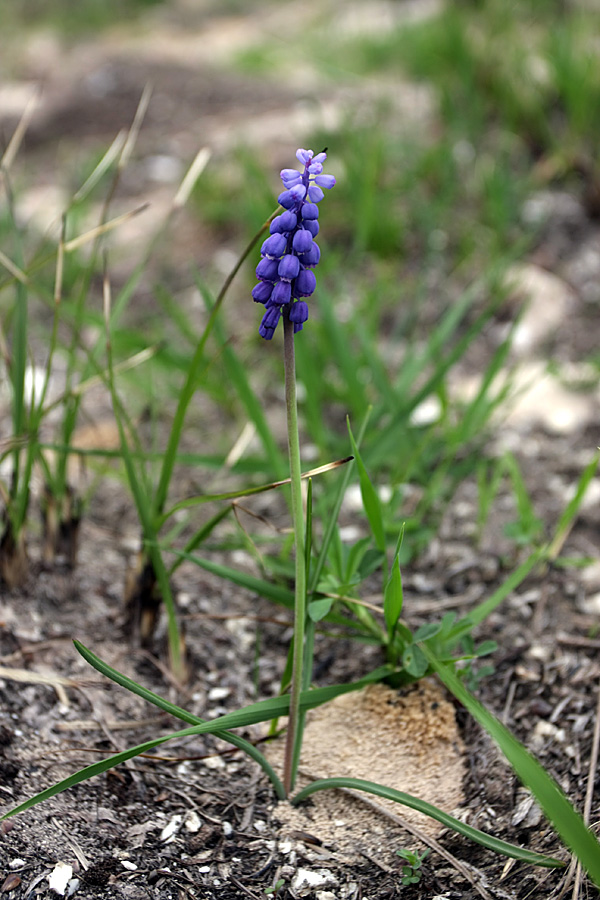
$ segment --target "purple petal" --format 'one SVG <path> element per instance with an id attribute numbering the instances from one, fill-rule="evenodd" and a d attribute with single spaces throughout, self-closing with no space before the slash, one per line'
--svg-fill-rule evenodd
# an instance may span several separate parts
<path id="1" fill-rule="evenodd" d="M 297 300 L 291 307 L 289 314 L 289 318 L 292 323 L 301 325 L 308 320 L 309 314 L 308 304 L 302 300 Z"/>
<path id="2" fill-rule="evenodd" d="M 311 150 L 298 149 L 296 152 L 296 157 L 298 161 L 305 165 L 309 164 L 313 156 L 313 151 Z"/>
<path id="3" fill-rule="evenodd" d="M 256 275 L 260 280 L 275 282 L 278 278 L 278 271 L 279 261 L 276 259 L 262 258 L 256 269 Z"/>
<path id="4" fill-rule="evenodd" d="M 315 220 L 319 218 L 319 209 L 317 205 L 309 202 L 305 202 L 302 206 L 300 211 L 303 221 L 310 220 Z"/>
<path id="5" fill-rule="evenodd" d="M 268 282 L 263 281 L 255 286 L 252 291 L 252 296 L 255 302 L 265 303 L 270 299 L 273 289 L 273 284 Z"/>
<path id="6" fill-rule="evenodd" d="M 315 185 L 310 185 L 308 191 L 309 196 L 310 200 L 316 203 L 320 202 L 323 198 L 324 194 L 321 188 Z"/>
<path id="7" fill-rule="evenodd" d="M 281 311 L 279 307 L 271 307 L 265 313 L 259 327 L 259 333 L 264 339 L 269 340 L 271 339 L 279 321 Z"/>
<path id="8" fill-rule="evenodd" d="M 314 241 L 309 251 L 302 255 L 302 264 L 307 267 L 313 267 L 317 265 L 320 259 L 320 249 L 318 245 Z"/>
<path id="9" fill-rule="evenodd" d="M 295 169 L 283 169 L 280 173 L 280 178 L 284 183 L 287 188 L 289 188 L 296 184 L 300 182 L 302 178 L 302 173 Z"/>
<path id="10" fill-rule="evenodd" d="M 286 209 L 288 210 L 295 206 L 297 202 L 297 198 L 292 194 L 291 190 L 286 190 L 278 196 L 278 203 Z"/>
<path id="11" fill-rule="evenodd" d="M 281 234 L 274 234 L 265 240 L 261 248 L 261 255 L 273 258 L 278 258 L 282 256 L 285 251 L 287 244 L 287 240 L 285 236 Z"/>
<path id="12" fill-rule="evenodd" d="M 316 287 L 316 278 L 313 272 L 308 269 L 302 269 L 295 280 L 294 289 L 295 296 L 304 297 L 312 295 Z"/>
<path id="13" fill-rule="evenodd" d="M 298 230 L 294 235 L 292 243 L 293 248 L 297 253 L 302 254 L 309 251 L 313 243 L 312 236 L 308 230 Z"/>
<path id="14" fill-rule="evenodd" d="M 334 176 L 325 174 L 318 174 L 314 180 L 316 184 L 323 188 L 330 189 L 334 187 L 336 183 L 336 180 Z"/>
<path id="15" fill-rule="evenodd" d="M 290 254 L 285 254 L 278 266 L 278 276 L 284 281 L 290 282 L 297 276 L 300 269 L 300 262 L 297 256 Z"/>
<path id="16" fill-rule="evenodd" d="M 309 231 L 313 238 L 317 236 L 319 232 L 319 222 L 316 220 L 309 220 L 304 223 L 305 229 Z"/>
<path id="17" fill-rule="evenodd" d="M 306 186 L 303 184 L 298 184 L 290 189 L 290 193 L 294 196 L 294 198 L 298 201 L 304 200 L 306 193 Z"/>
<path id="18" fill-rule="evenodd" d="M 284 281 L 279 281 L 274 288 L 271 297 L 271 303 L 278 306 L 288 304 L 291 300 L 291 286 L 290 282 Z"/>
<path id="19" fill-rule="evenodd" d="M 278 216 L 271 222 L 270 229 L 270 234 L 279 233 L 289 233 L 297 226 L 297 218 L 296 214 L 290 211 L 287 211 Z"/>

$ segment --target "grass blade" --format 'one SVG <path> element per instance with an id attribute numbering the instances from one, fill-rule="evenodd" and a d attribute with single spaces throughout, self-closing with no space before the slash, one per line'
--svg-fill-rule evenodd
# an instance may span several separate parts
<path id="1" fill-rule="evenodd" d="M 210 721 L 159 737 L 127 749 L 86 767 L 28 799 L 2 816 L 0 820 L 21 813 L 67 789 L 105 772 L 119 764 L 141 754 L 148 753 L 156 747 L 173 739 L 202 734 L 220 734 L 224 730 L 256 724 L 287 714 L 289 707 L 289 696 L 268 699 Z M 302 692 L 300 700 L 301 709 L 305 710 L 321 705 L 339 695 L 360 689 L 368 684 L 380 680 L 390 674 L 390 668 L 384 666 L 354 683 L 321 688 L 308 692 Z M 109 678 L 113 670 L 88 651 L 88 659 L 98 660 Z"/>
<path id="2" fill-rule="evenodd" d="M 494 739 L 524 785 L 532 791 L 544 813 L 564 842 L 578 858 L 596 886 L 600 888 L 600 844 L 554 780 L 537 760 L 465 687 L 456 675 L 446 666 L 440 663 L 425 645 L 420 645 L 430 664 L 446 687 L 466 708 L 476 720 Z"/>
<path id="3" fill-rule="evenodd" d="M 386 542 L 382 508 L 380 499 L 371 481 L 366 468 L 363 462 L 348 419 L 347 426 L 353 452 L 358 470 L 361 495 L 364 507 L 377 548 L 381 553 L 385 554 L 386 548 Z"/>
<path id="4" fill-rule="evenodd" d="M 99 672 L 123 687 L 151 703 L 166 712 L 192 725 L 204 724 L 206 720 L 200 718 L 173 704 L 124 675 L 108 665 L 77 640 L 73 640 L 75 647 L 82 657 Z M 264 756 L 248 741 L 228 731 L 221 731 L 217 735 L 225 741 L 240 749 L 257 762 L 263 769 L 271 781 L 279 799 L 285 799 L 285 793 L 281 781 Z"/>
<path id="5" fill-rule="evenodd" d="M 423 813 L 440 822 L 449 828 L 493 851 L 527 863 L 548 867 L 557 867 L 565 865 L 562 861 L 525 849 L 493 837 L 460 821 L 429 803 L 404 792 L 362 779 L 340 777 L 314 781 L 293 797 L 292 804 L 296 805 L 319 790 L 344 788 L 366 792 L 399 803 Z"/>

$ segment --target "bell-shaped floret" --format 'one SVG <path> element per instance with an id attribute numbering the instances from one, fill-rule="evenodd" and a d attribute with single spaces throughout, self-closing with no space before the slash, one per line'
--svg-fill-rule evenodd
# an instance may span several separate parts
<path id="1" fill-rule="evenodd" d="M 314 241 L 311 246 L 307 253 L 302 255 L 302 264 L 307 267 L 313 267 L 317 265 L 320 259 L 320 248 Z"/>
<path id="2" fill-rule="evenodd" d="M 270 233 L 273 234 L 275 233 L 284 234 L 291 232 L 297 225 L 297 215 L 293 212 L 287 211 L 277 217 L 270 223 Z"/>
<path id="3" fill-rule="evenodd" d="M 261 248 L 261 255 L 274 259 L 280 258 L 286 250 L 287 242 L 287 238 L 282 234 L 274 234 L 265 240 Z"/>
<path id="4" fill-rule="evenodd" d="M 312 295 L 316 287 L 316 278 L 314 272 L 309 269 L 302 269 L 299 273 L 294 284 L 294 294 L 298 297 L 306 297 Z"/>
<path id="5" fill-rule="evenodd" d="M 303 254 L 309 251 L 313 242 L 312 236 L 308 230 L 297 230 L 292 241 L 292 246 L 295 252 L 299 254 Z"/>
<path id="6" fill-rule="evenodd" d="M 265 303 L 270 299 L 274 286 L 271 282 L 261 281 L 252 289 L 252 296 L 255 302 Z"/>
<path id="7" fill-rule="evenodd" d="M 290 282 L 297 276 L 300 269 L 300 262 L 297 256 L 290 254 L 285 254 L 278 266 L 278 275 L 281 280 Z"/>
<path id="8" fill-rule="evenodd" d="M 319 218 L 319 209 L 317 205 L 309 202 L 305 202 L 302 206 L 300 211 L 303 222 L 305 222 L 308 220 L 315 220 Z"/>
<path id="9" fill-rule="evenodd" d="M 259 333 L 264 339 L 269 340 L 273 337 L 274 332 L 280 319 L 281 313 L 280 307 L 274 306 L 267 309 L 259 327 Z"/>
<path id="10" fill-rule="evenodd" d="M 318 174 L 314 180 L 316 185 L 320 186 L 321 188 L 330 189 L 335 186 L 336 180 L 334 176 L 326 174 Z"/>
<path id="11" fill-rule="evenodd" d="M 291 300 L 291 283 L 287 281 L 279 281 L 275 286 L 271 295 L 271 303 L 275 305 L 283 305 L 288 304 Z"/>
<path id="12" fill-rule="evenodd" d="M 265 257 L 261 260 L 256 268 L 256 276 L 262 280 L 274 282 L 278 279 L 278 274 L 279 260 Z"/>
<path id="13" fill-rule="evenodd" d="M 302 324 L 308 320 L 309 314 L 308 304 L 304 300 L 299 300 L 294 302 L 289 311 L 289 320 L 295 324 Z"/>

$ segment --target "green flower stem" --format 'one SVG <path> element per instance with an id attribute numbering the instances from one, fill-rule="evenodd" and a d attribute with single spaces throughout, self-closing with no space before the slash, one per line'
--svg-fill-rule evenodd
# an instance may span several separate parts
<path id="1" fill-rule="evenodd" d="M 297 410 L 294 343 L 294 327 L 287 314 L 283 314 L 284 333 L 284 353 L 285 387 L 293 525 L 295 537 L 295 587 L 293 656 L 289 715 L 285 749 L 283 781 L 287 795 L 292 791 L 294 779 L 294 750 L 297 737 L 300 733 L 298 727 L 300 711 L 300 694 L 302 690 L 305 618 L 306 614 L 306 568 L 304 546 L 304 521 L 301 488 L 301 470 Z"/>

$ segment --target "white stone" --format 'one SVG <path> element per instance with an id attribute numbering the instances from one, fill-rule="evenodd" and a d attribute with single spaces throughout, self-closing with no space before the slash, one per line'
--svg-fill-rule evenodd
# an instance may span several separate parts
<path id="1" fill-rule="evenodd" d="M 577 604 L 579 611 L 587 615 L 595 616 L 600 615 L 600 593 L 596 593 L 580 600 Z"/>
<path id="2" fill-rule="evenodd" d="M 208 696 L 209 701 L 219 701 L 224 699 L 230 696 L 231 692 L 231 688 L 227 687 L 214 687 L 209 691 Z"/>
<path id="3" fill-rule="evenodd" d="M 437 395 L 430 395 L 417 406 L 412 412 L 410 416 L 410 424 L 416 427 L 421 427 L 433 424 L 441 418 L 442 412 L 442 407 L 440 399 Z"/>
<path id="4" fill-rule="evenodd" d="M 581 573 L 581 580 L 586 586 L 594 588 L 600 587 L 600 560 L 596 560 L 584 568 Z"/>
<path id="5" fill-rule="evenodd" d="M 511 409 L 505 420 L 508 425 L 517 426 L 538 422 L 550 432 L 559 435 L 569 435 L 584 427 L 595 416 L 594 405 L 589 397 L 577 392 L 566 389 L 555 376 L 548 372 L 544 362 L 532 362 L 520 366 L 513 379 L 513 392 L 517 398 L 511 403 Z"/>
<path id="6" fill-rule="evenodd" d="M 313 870 L 304 868 L 299 868 L 296 872 L 290 886 L 293 892 L 302 892 L 326 886 L 336 882 L 332 872 L 326 869 Z"/>
<path id="7" fill-rule="evenodd" d="M 361 536 L 361 529 L 354 525 L 339 527 L 339 532 L 340 540 L 344 543 L 352 543 L 358 540 Z"/>
<path id="8" fill-rule="evenodd" d="M 67 886 L 73 875 L 73 869 L 71 865 L 59 861 L 55 866 L 52 872 L 47 876 L 50 889 L 61 896 L 64 896 Z"/>
<path id="9" fill-rule="evenodd" d="M 511 267 L 507 275 L 507 282 L 513 289 L 513 296 L 524 299 L 526 308 L 514 332 L 512 346 L 514 351 L 522 355 L 528 355 L 559 330 L 573 301 L 573 293 L 568 284 L 560 278 L 533 264 L 521 264 Z"/>
<path id="10" fill-rule="evenodd" d="M 181 827 L 183 819 L 182 814 L 175 814 L 163 828 L 160 835 L 160 840 L 164 842 L 171 842 Z"/>
<path id="11" fill-rule="evenodd" d="M 220 755 L 215 755 L 206 758 L 203 761 L 204 766 L 211 770 L 217 770 L 224 769 L 226 765 L 224 760 Z"/>
<path id="12" fill-rule="evenodd" d="M 202 822 L 200 817 L 195 810 L 190 810 L 186 815 L 184 821 L 184 827 L 188 832 L 193 834 L 198 832 L 201 826 Z"/>

